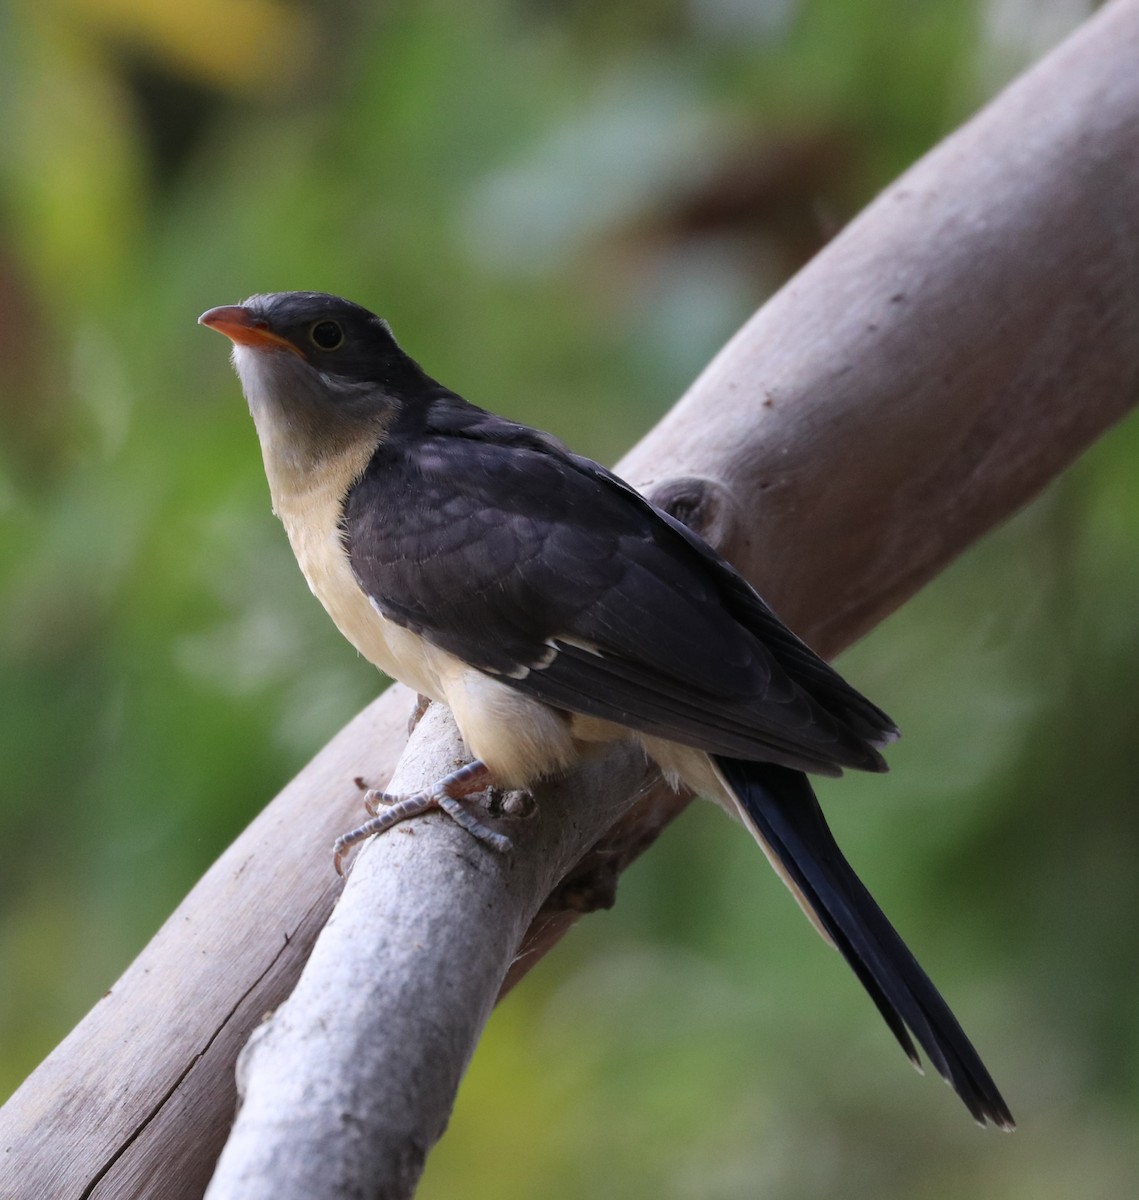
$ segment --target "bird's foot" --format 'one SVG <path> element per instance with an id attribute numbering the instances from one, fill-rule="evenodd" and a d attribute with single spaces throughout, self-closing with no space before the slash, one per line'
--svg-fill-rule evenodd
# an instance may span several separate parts
<path id="1" fill-rule="evenodd" d="M 499 852 L 506 852 L 513 848 L 509 838 L 485 826 L 460 803 L 461 799 L 487 788 L 491 779 L 489 769 L 478 759 L 451 773 L 421 792 L 404 795 L 367 790 L 363 803 L 373 818 L 338 838 L 334 844 L 334 864 L 338 873 L 343 875 L 343 856 L 354 845 L 374 835 L 382 833 L 396 824 L 434 809 L 440 809 L 464 829 Z"/>

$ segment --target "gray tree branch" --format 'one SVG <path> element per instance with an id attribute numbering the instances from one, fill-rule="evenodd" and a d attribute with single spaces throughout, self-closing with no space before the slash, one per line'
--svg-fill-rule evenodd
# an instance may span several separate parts
<path id="1" fill-rule="evenodd" d="M 673 411 L 621 464 L 622 473 L 703 525 L 796 629 L 829 655 L 865 632 L 976 538 L 1030 498 L 1139 399 L 1139 0 L 1117 0 L 892 186 L 739 332 Z M 656 791 L 634 801 L 641 768 L 618 755 L 539 791 L 537 815 L 511 829 L 517 852 L 498 860 L 433 816 L 366 846 L 298 990 L 256 1039 L 242 1066 L 245 1101 L 210 1197 L 406 1196 L 443 1125 L 460 1075 L 512 962 L 515 977 L 562 934 L 577 912 L 610 900 L 617 870 L 647 844 L 680 803 Z M 249 1032 L 290 993 L 340 888 L 328 865 L 331 840 L 360 816 L 354 775 L 386 781 L 402 747 L 411 697 L 393 688 L 345 729 L 220 858 L 115 986 L 0 1111 L 0 1195 L 15 1197 L 192 1197 L 203 1193 L 234 1109 L 233 1062 Z M 455 756 L 442 713 L 426 718 L 397 782 L 411 788 Z"/>

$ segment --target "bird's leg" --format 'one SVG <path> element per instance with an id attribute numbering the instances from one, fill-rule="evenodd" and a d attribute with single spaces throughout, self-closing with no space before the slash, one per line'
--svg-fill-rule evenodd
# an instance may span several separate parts
<path id="1" fill-rule="evenodd" d="M 405 795 L 372 789 L 367 790 L 364 797 L 364 806 L 372 816 L 376 816 L 381 806 L 385 809 L 385 815 L 404 804 L 424 796 L 432 797 L 436 801 L 441 798 L 457 799 L 488 788 L 491 783 L 491 776 L 488 768 L 480 760 L 476 759 L 453 771 L 422 792 Z M 429 807 L 443 807 L 436 802 Z M 396 820 L 403 820 L 403 815 Z"/>
<path id="2" fill-rule="evenodd" d="M 488 768 L 478 759 L 459 768 L 423 791 L 407 795 L 401 795 L 369 790 L 365 795 L 365 806 L 373 818 L 338 838 L 334 844 L 334 863 L 339 874 L 343 874 L 343 856 L 350 847 L 407 819 L 435 809 L 442 810 L 464 829 L 499 852 L 506 852 L 512 847 L 509 839 L 485 826 L 461 805 L 460 799 L 488 787 L 491 777 Z"/>
<path id="3" fill-rule="evenodd" d="M 481 762 L 476 760 L 443 779 L 435 788 L 448 784 L 447 799 L 466 797 L 478 792 L 485 793 L 483 805 L 491 816 L 505 816 L 513 818 L 527 818 L 533 816 L 537 808 L 532 793 L 515 789 L 506 790 L 489 782 L 491 776 Z M 406 798 L 400 795 L 390 795 L 369 787 L 359 779 L 356 784 L 365 791 L 364 807 L 374 817 L 381 807 L 398 804 Z M 463 814 L 450 813 L 457 822 L 477 836 L 490 832 L 476 822 L 478 833 L 471 823 L 472 819 L 456 804 L 448 805 L 442 798 L 438 806 L 450 812 L 452 807 Z M 421 695 L 420 699 L 426 706 L 431 702 Z M 470 779 L 466 775 L 467 770 L 471 772 Z"/>

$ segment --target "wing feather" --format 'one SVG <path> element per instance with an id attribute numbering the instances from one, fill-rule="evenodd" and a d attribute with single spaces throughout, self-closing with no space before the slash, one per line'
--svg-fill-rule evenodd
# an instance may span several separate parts
<path id="1" fill-rule="evenodd" d="M 350 491 L 344 505 L 344 541 L 356 579 L 384 615 L 471 664 L 546 702 L 715 753 L 834 774 L 844 766 L 883 769 L 876 747 L 893 737 L 894 725 L 783 626 L 745 580 L 699 538 L 595 463 L 571 454 L 547 437 L 442 395 L 416 425 L 396 426 Z"/>

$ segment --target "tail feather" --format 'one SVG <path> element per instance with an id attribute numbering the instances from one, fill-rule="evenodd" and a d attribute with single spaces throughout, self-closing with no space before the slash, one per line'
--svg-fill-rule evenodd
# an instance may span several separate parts
<path id="1" fill-rule="evenodd" d="M 907 1056 L 921 1069 L 913 1039 L 923 1048 L 932 1063 L 958 1094 L 978 1123 L 1014 1129 L 1012 1115 L 979 1057 L 944 1000 L 845 859 L 831 833 L 806 775 L 788 768 L 716 756 L 713 763 L 754 831 L 813 922 L 819 926 L 842 954 L 868 992 Z"/>

